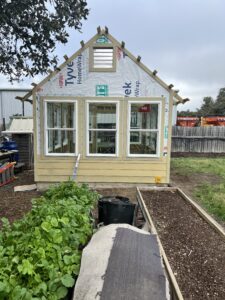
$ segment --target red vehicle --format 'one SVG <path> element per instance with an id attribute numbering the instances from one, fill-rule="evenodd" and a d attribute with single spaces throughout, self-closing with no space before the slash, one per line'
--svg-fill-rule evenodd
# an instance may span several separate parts
<path id="1" fill-rule="evenodd" d="M 177 126 L 188 127 L 193 127 L 198 126 L 199 120 L 199 118 L 197 117 L 177 117 Z"/>
<path id="2" fill-rule="evenodd" d="M 212 116 L 208 117 L 202 117 L 201 120 L 201 126 L 225 126 L 225 116 Z"/>

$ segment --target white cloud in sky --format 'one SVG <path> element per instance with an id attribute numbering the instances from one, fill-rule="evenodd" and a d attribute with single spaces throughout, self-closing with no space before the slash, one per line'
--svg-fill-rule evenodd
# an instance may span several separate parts
<path id="1" fill-rule="evenodd" d="M 108 27 L 110 32 L 117 40 L 126 42 L 126 47 L 135 55 L 141 55 L 143 63 L 152 70 L 157 69 L 160 77 L 168 83 L 173 83 L 176 89 L 180 89 L 180 95 L 185 98 L 189 97 L 192 101 L 181 107 L 181 109 L 194 109 L 200 106 L 203 97 L 208 96 L 216 97 L 220 88 L 225 87 L 225 20 L 224 16 L 225 8 L 225 0 L 220 0 L 135 0 L 87 0 L 90 11 L 87 21 L 83 21 L 82 34 L 70 29 L 70 39 L 68 45 L 58 45 L 56 51 L 62 63 L 64 54 L 71 55 L 80 47 L 80 40 L 88 41 L 96 32 L 96 29 L 99 25 Z M 0 76 L 0 86 L 10 85 Z M 24 84 L 29 84 L 33 81 L 39 82 L 39 77 L 31 80 L 25 80 Z"/>

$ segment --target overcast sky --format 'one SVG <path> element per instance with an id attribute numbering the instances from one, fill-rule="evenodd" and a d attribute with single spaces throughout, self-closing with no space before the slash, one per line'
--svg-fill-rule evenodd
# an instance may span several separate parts
<path id="1" fill-rule="evenodd" d="M 96 28 L 100 25 L 102 27 L 107 26 L 111 34 L 119 41 L 125 41 L 127 49 L 135 55 L 140 55 L 144 64 L 151 70 L 157 69 L 159 77 L 169 84 L 173 83 L 176 89 L 180 89 L 180 95 L 185 98 L 187 97 L 192 100 L 183 106 L 179 106 L 179 110 L 194 109 L 200 106 L 204 96 L 211 96 L 215 98 L 219 89 L 225 86 L 225 0 L 87 0 L 90 11 L 88 19 L 83 22 L 82 34 L 71 30 L 69 42 L 66 46 L 58 45 L 56 51 L 62 63 L 65 52 L 70 57 L 80 46 L 80 40 L 88 41 L 96 32 Z M 4 78 L 0 76 L 0 87 L 9 87 L 12 85 Z M 21 84 L 28 87 L 31 82 L 38 82 L 42 77 L 38 77 L 29 81 L 25 81 Z"/>

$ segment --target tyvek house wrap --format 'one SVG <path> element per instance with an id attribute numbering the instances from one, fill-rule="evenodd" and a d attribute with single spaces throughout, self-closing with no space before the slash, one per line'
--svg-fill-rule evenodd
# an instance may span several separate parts
<path id="1" fill-rule="evenodd" d="M 72 61 L 67 64 L 63 69 L 43 85 L 37 94 L 37 132 L 38 136 L 37 147 L 37 154 L 40 154 L 40 96 L 44 97 L 47 96 L 74 96 L 72 97 L 80 96 L 85 98 L 98 96 L 121 97 L 125 97 L 125 99 L 129 97 L 159 97 L 163 96 L 165 99 L 164 139 L 163 152 L 166 153 L 168 141 L 168 125 L 169 103 L 169 92 L 151 77 L 129 57 L 125 53 L 121 48 L 115 46 L 116 52 L 116 72 L 89 72 L 89 48 L 86 49 Z"/>

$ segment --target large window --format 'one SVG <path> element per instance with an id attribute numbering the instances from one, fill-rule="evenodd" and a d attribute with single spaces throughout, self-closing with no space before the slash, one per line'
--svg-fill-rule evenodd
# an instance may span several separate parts
<path id="1" fill-rule="evenodd" d="M 49 100 L 45 101 L 46 123 L 45 121 L 46 151 L 47 155 L 76 155 L 76 101 L 55 101 Z"/>
<path id="2" fill-rule="evenodd" d="M 87 102 L 87 110 L 88 114 L 87 121 L 88 121 L 87 128 L 87 155 L 106 156 L 116 156 L 118 153 L 117 149 L 118 149 L 118 102 L 110 102 Z"/>
<path id="3" fill-rule="evenodd" d="M 144 102 L 129 102 L 129 117 L 128 140 L 128 156 L 159 156 L 159 123 L 160 125 L 159 117 L 160 107 L 159 109 L 160 104 L 155 102 Z"/>

